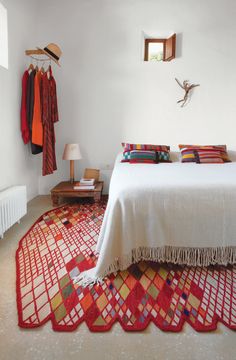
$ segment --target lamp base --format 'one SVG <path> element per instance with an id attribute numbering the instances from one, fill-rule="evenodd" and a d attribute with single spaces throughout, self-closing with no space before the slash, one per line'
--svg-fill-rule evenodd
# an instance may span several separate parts
<path id="1" fill-rule="evenodd" d="M 74 182 L 74 160 L 70 160 L 70 183 L 73 184 Z"/>

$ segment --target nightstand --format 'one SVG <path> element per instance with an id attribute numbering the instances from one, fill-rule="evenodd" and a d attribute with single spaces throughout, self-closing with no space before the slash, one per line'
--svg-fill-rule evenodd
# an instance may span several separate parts
<path id="1" fill-rule="evenodd" d="M 100 181 L 95 184 L 95 189 L 91 190 L 76 190 L 73 188 L 75 184 L 76 183 L 72 184 L 71 183 L 67 181 L 68 182 L 62 182 L 55 186 L 51 191 L 51 197 L 53 206 L 58 206 L 59 204 L 59 198 L 62 197 L 87 198 L 85 197 L 92 198 L 93 198 L 95 202 L 99 202 L 101 199 L 103 187 L 103 181 Z"/>

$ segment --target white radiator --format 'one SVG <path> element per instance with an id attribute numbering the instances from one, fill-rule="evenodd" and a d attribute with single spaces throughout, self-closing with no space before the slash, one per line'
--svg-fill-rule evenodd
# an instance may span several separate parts
<path id="1" fill-rule="evenodd" d="M 4 232 L 10 228 L 14 224 L 18 221 L 27 213 L 27 209 L 26 186 L 14 186 L 7 189 L 0 191 L 0 238 L 4 238 L 3 237 Z"/>

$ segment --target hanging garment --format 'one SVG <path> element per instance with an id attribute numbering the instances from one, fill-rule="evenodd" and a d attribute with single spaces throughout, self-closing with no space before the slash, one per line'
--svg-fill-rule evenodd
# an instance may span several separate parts
<path id="1" fill-rule="evenodd" d="M 27 97 L 26 101 L 27 107 L 27 114 L 28 126 L 31 134 L 32 128 L 33 109 L 34 107 L 34 80 L 36 73 L 35 69 L 34 71 L 33 69 L 29 75 L 27 85 Z"/>
<path id="2" fill-rule="evenodd" d="M 42 174 L 45 175 L 52 174 L 57 168 L 56 162 L 55 147 L 55 141 L 54 124 L 58 119 L 57 95 L 56 92 L 56 83 L 54 78 L 52 75 L 51 66 L 49 69 L 49 79 L 47 73 L 42 75 L 41 84 L 41 106 L 42 112 L 43 134 L 43 169 Z"/>
<path id="3" fill-rule="evenodd" d="M 22 80 L 22 90 L 21 109 L 21 131 L 23 140 L 26 145 L 30 140 L 30 134 L 27 117 L 27 87 L 29 75 L 28 70 L 26 70 L 23 75 Z"/>
<path id="4" fill-rule="evenodd" d="M 52 122 L 54 123 L 58 121 L 59 121 L 58 110 L 57 99 L 56 82 L 52 74 L 52 70 L 50 66 L 50 98 L 51 112 Z"/>
<path id="5" fill-rule="evenodd" d="M 38 154 L 42 152 L 42 146 L 37 145 L 32 143 L 32 124 L 34 108 L 34 83 L 36 72 L 36 70 L 32 70 L 32 71 L 29 76 L 27 86 L 27 115 L 28 123 L 30 134 L 31 146 L 31 150 L 32 154 Z"/>
<path id="6" fill-rule="evenodd" d="M 33 111 L 32 130 L 32 142 L 33 144 L 43 146 L 43 130 L 41 114 L 41 104 L 40 95 L 41 77 L 41 73 L 42 72 L 38 71 L 35 76 L 34 81 L 34 107 Z"/>

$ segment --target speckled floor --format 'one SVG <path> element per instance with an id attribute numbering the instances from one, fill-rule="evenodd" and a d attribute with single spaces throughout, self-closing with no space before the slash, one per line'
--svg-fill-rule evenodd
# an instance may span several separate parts
<path id="1" fill-rule="evenodd" d="M 164 333 L 152 324 L 142 333 L 127 333 L 122 330 L 119 324 L 114 325 L 111 331 L 106 333 L 91 333 L 84 323 L 73 333 L 62 333 L 52 331 L 50 321 L 45 326 L 32 330 L 20 329 L 17 324 L 17 318 L 15 286 L 15 252 L 20 239 L 36 219 L 44 212 L 50 209 L 51 205 L 49 196 L 40 196 L 28 203 L 28 213 L 19 224 L 14 225 L 5 235 L 3 240 L 0 239 L 0 360 L 38 360 L 67 359 L 88 360 L 92 359 L 99 360 L 120 360 L 124 359 L 133 360 L 140 359 L 181 360 L 185 359 L 192 360 L 198 359 L 231 360 L 236 359 L 236 333 L 219 324 L 217 331 L 209 333 L 197 333 L 187 324 L 181 333 Z"/>

